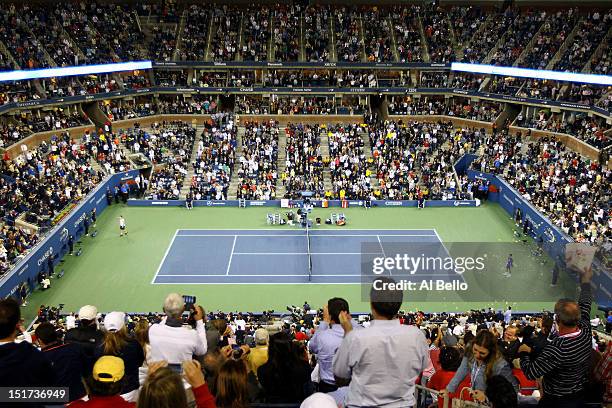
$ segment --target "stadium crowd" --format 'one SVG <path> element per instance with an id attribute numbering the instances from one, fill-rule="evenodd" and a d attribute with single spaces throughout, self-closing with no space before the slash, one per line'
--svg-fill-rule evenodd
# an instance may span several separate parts
<path id="1" fill-rule="evenodd" d="M 324 167 L 323 158 L 321 154 L 321 142 L 320 137 L 321 133 L 318 125 L 300 124 L 288 124 L 285 129 L 285 135 L 287 139 L 285 153 L 285 170 L 281 174 L 281 180 L 286 190 L 285 197 L 294 199 L 301 198 L 301 192 L 306 191 L 310 191 L 314 193 L 316 197 L 323 197 L 324 191 L 324 179 L 323 175 Z"/>
<path id="2" fill-rule="evenodd" d="M 239 158 L 239 166 L 237 172 L 238 184 L 237 199 L 260 200 L 270 200 L 276 198 L 276 185 L 278 177 L 278 140 L 280 131 L 278 123 L 272 120 L 268 122 L 248 122 L 244 124 L 245 128 L 242 140 L 242 153 Z"/>
<path id="3" fill-rule="evenodd" d="M 512 408 L 522 406 L 561 407 L 581 407 L 585 403 L 607 403 L 611 398 L 609 386 L 612 343 L 607 344 L 593 328 L 599 328 L 600 318 L 591 320 L 591 271 L 581 271 L 579 300 L 561 299 L 555 305 L 555 313 L 517 314 L 509 306 L 503 310 L 485 309 L 467 312 L 441 313 L 406 312 L 400 309 L 409 302 L 399 290 L 370 290 L 370 314 L 352 315 L 347 300 L 338 297 L 330 298 L 319 310 L 313 310 L 306 301 L 303 308 L 291 307 L 291 314 L 278 319 L 269 310 L 257 316 L 252 313 L 205 312 L 201 305 L 185 303 L 185 298 L 173 292 L 165 297 L 162 313 L 127 315 L 119 310 L 102 314 L 94 305 L 84 305 L 77 313 L 61 316 L 52 308 L 41 306 L 37 322 L 32 331 L 26 330 L 21 321 L 19 303 L 12 298 L 0 301 L 0 335 L 4 345 L 0 349 L 0 383 L 14 386 L 51 385 L 68 387 L 71 407 L 149 407 L 170 406 L 186 408 L 188 400 L 197 407 L 246 407 L 255 402 L 271 407 L 277 404 L 306 408 L 382 406 L 400 401 L 404 406 L 443 406 L 443 398 L 472 400 L 496 408 Z M 415 385 L 425 385 L 435 392 L 420 392 L 415 399 Z M 394 381 L 380 382 L 381 369 Z M 391 277 L 376 278 L 386 284 L 396 283 Z M 462 392 L 464 386 L 470 388 L 469 397 Z M 182 368 L 183 381 L 177 372 Z"/>
<path id="4" fill-rule="evenodd" d="M 321 129 L 324 135 L 326 132 L 329 143 L 329 166 L 331 175 L 332 191 L 326 191 L 326 197 L 333 199 L 353 199 L 368 200 L 372 198 L 372 191 L 371 182 L 372 170 L 368 167 L 372 164 L 366 159 L 364 138 L 368 136 L 362 127 L 358 125 L 336 125 Z"/>
<path id="5" fill-rule="evenodd" d="M 612 237 L 612 219 L 609 214 L 608 206 L 610 192 L 608 187 L 612 181 L 612 172 L 598 163 L 582 156 L 566 147 L 562 142 L 552 137 L 543 137 L 534 142 L 523 144 L 518 137 L 500 134 L 487 148 L 480 151 L 480 158 L 472 164 L 474 168 L 484 172 L 490 172 L 502 175 L 518 192 L 549 218 L 553 223 L 578 242 L 600 242 L 609 241 Z"/>
<path id="6" fill-rule="evenodd" d="M 222 200 L 227 199 L 232 169 L 236 158 L 237 130 L 233 115 L 222 113 L 212 115 L 211 119 L 207 122 L 197 146 L 196 157 L 192 164 L 195 173 L 192 179 L 188 198 L 198 200 L 202 199 L 211 200 Z"/>

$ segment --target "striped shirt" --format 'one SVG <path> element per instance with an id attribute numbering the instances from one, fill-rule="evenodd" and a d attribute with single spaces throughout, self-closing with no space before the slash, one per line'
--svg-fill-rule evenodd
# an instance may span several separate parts
<path id="1" fill-rule="evenodd" d="M 578 325 L 579 331 L 562 336 L 557 337 L 547 344 L 537 358 L 533 359 L 526 353 L 521 353 L 521 368 L 529 380 L 543 377 L 543 383 L 544 395 L 549 395 L 553 397 L 559 397 L 574 396 L 584 391 L 587 383 L 592 350 L 592 335 L 590 323 L 590 314 L 592 297 L 590 284 L 582 284 L 579 305 L 581 312 L 581 318 Z"/>

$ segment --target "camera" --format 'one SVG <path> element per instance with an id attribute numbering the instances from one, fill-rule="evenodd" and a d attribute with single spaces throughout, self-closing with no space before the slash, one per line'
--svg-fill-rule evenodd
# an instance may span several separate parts
<path id="1" fill-rule="evenodd" d="M 239 360 L 242 356 L 244 351 L 243 350 L 239 345 L 232 345 L 232 358 L 236 360 Z"/>
<path id="2" fill-rule="evenodd" d="M 185 304 L 185 310 L 188 311 L 192 311 L 194 310 L 194 306 L 196 302 L 196 296 L 188 295 L 183 295 L 183 300 Z"/>
<path id="3" fill-rule="evenodd" d="M 195 308 L 196 298 L 195 296 L 185 295 L 183 295 L 183 300 L 185 304 L 185 312 L 188 312 L 188 316 L 186 319 L 186 323 L 195 328 L 196 326 L 195 314 L 196 312 Z"/>

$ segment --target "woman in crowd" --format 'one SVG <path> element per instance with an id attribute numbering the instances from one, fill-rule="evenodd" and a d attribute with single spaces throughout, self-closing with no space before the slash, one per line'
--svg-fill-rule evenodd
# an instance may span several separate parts
<path id="1" fill-rule="evenodd" d="M 136 401 L 138 397 L 139 381 L 139 369 L 142 365 L 145 359 L 143 348 L 136 339 L 130 336 L 125 325 L 126 315 L 122 312 L 111 312 L 106 315 L 104 319 L 104 325 L 105 329 L 103 343 L 96 349 L 96 357 L 105 356 L 115 356 L 120 358 L 124 361 L 125 367 L 125 378 L 121 394 L 124 399 L 131 402 Z"/>
<path id="2" fill-rule="evenodd" d="M 249 401 L 249 394 L 247 376 L 247 368 L 245 363 L 242 359 L 238 360 L 230 358 L 220 368 L 216 378 L 215 395 L 217 407 L 222 408 L 247 408 Z"/>
<path id="3" fill-rule="evenodd" d="M 154 362 L 149 367 L 149 374 L 140 392 L 138 399 L 137 408 L 186 408 L 190 406 L 187 401 L 187 397 L 181 376 L 177 373 L 168 368 L 166 362 Z M 216 408 L 215 400 L 208 388 L 205 382 L 203 373 L 200 364 L 195 361 L 187 361 L 183 363 L 183 373 L 184 377 L 191 387 L 197 408 Z"/>
<path id="4" fill-rule="evenodd" d="M 271 336 L 268 351 L 268 361 L 258 369 L 257 376 L 263 389 L 267 402 L 272 403 L 289 403 L 302 401 L 312 393 L 313 389 L 312 383 L 310 378 L 311 370 L 309 365 L 303 358 L 301 351 L 294 342 L 291 341 L 287 333 L 280 332 Z"/>
<path id="5" fill-rule="evenodd" d="M 466 377 L 470 375 L 470 387 L 472 390 L 472 397 L 477 401 L 481 402 L 485 400 L 485 393 L 487 386 L 487 380 L 496 375 L 500 375 L 508 380 L 518 393 L 518 383 L 512 372 L 511 368 L 506 361 L 498 348 L 498 342 L 496 337 L 492 333 L 487 330 L 481 330 L 477 334 L 473 341 L 466 348 L 466 352 L 458 369 L 446 388 L 442 393 L 454 393 L 461 390 L 459 387 Z"/>

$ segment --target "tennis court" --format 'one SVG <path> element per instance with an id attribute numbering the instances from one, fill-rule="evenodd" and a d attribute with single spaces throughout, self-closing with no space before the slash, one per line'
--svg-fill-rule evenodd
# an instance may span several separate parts
<path id="1" fill-rule="evenodd" d="M 427 256 L 445 256 L 449 255 L 436 231 L 432 229 L 416 230 L 322 230 L 310 229 L 308 233 L 298 226 L 293 229 L 221 230 L 187 229 L 177 229 L 151 283 L 156 284 L 297 284 L 301 283 L 334 284 L 361 283 L 362 266 L 375 257 L 391 257 L 406 248 L 417 248 L 418 253 L 427 252 Z M 447 280 L 458 279 L 456 274 L 450 275 L 446 270 L 432 270 L 425 274 L 414 274 L 415 280 L 430 277 Z"/>

